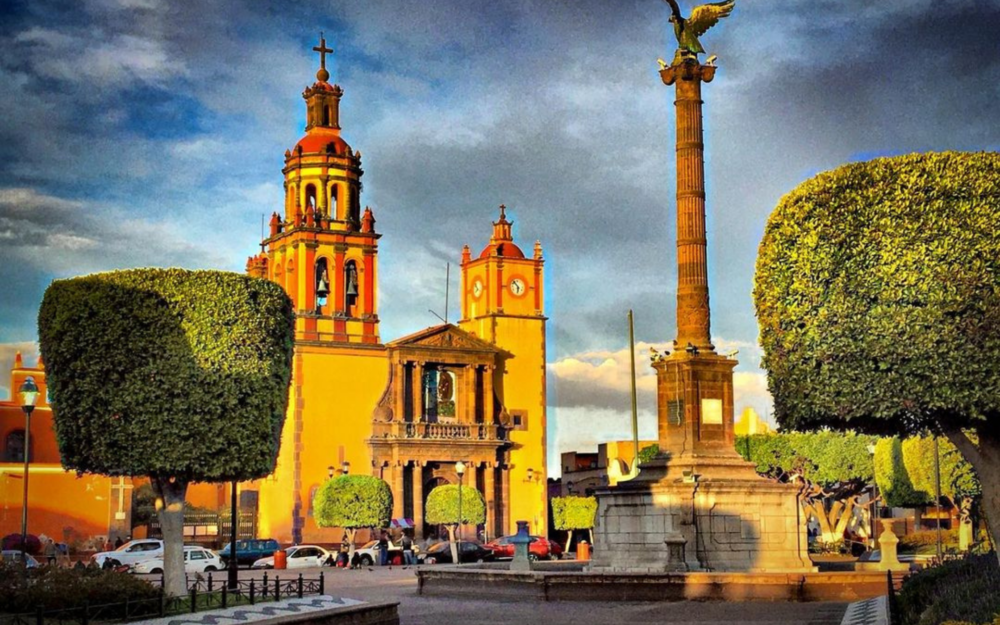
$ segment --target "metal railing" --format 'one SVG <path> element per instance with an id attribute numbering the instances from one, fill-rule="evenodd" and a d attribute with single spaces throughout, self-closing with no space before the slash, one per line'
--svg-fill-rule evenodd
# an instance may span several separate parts
<path id="1" fill-rule="evenodd" d="M 317 578 L 307 578 L 301 575 L 282 578 L 278 575 L 269 578 L 266 572 L 262 579 L 239 580 L 238 586 L 234 589 L 228 588 L 225 576 L 216 581 L 211 574 L 190 584 L 186 595 L 169 597 L 160 591 L 156 597 L 144 599 L 126 599 L 122 602 L 107 604 L 91 604 L 87 602 L 79 606 L 50 610 L 40 607 L 32 612 L 16 614 L 0 614 L 0 625 L 88 625 L 93 622 L 127 622 L 159 617 L 275 601 L 286 599 L 325 594 L 325 580 L 322 571 Z M 163 581 L 161 576 L 159 583 L 162 590 Z"/>

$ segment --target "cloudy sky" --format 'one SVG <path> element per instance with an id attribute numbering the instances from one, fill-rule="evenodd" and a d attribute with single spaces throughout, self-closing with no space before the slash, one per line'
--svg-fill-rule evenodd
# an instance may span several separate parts
<path id="1" fill-rule="evenodd" d="M 549 323 L 550 461 L 565 449 L 586 449 L 629 434 L 626 311 L 635 308 L 643 436 L 654 434 L 653 379 L 646 366 L 646 347 L 668 343 L 674 330 L 674 177 L 672 92 L 658 81 L 656 58 L 673 56 L 665 3 L 657 0 L 480 0 L 275 2 L 132 0 L 9 0 L 0 6 L 0 352 L 0 369 L 7 370 L 16 349 L 35 354 L 35 310 L 52 278 L 138 265 L 241 270 L 260 239 L 260 217 L 280 207 L 283 152 L 301 136 L 305 118 L 300 92 L 313 78 L 317 62 L 311 49 L 321 28 L 334 49 L 333 79 L 345 88 L 341 119 L 346 139 L 365 154 L 365 203 L 375 210 L 380 231 L 382 337 L 387 341 L 436 322 L 426 310 L 443 308 L 445 262 L 457 263 L 462 245 L 485 246 L 498 203 L 508 205 L 521 244 L 540 239 L 545 247 Z M 1000 148 L 1000 0 L 741 0 L 732 16 L 702 39 L 709 53 L 719 55 L 717 79 L 705 89 L 711 290 L 716 345 L 739 350 L 737 410 L 750 405 L 765 415 L 769 402 L 759 360 L 751 292 L 756 250 L 768 215 L 783 193 L 814 174 L 845 162 L 910 151 Z"/>

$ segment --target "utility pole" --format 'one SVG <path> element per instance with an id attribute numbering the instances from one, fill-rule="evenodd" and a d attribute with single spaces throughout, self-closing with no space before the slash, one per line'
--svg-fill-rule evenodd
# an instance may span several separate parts
<path id="1" fill-rule="evenodd" d="M 637 413 L 637 401 L 636 378 L 634 329 L 633 312 L 630 308 L 628 312 L 629 346 L 630 350 L 631 376 L 631 406 L 632 430 L 634 449 L 634 454 L 631 473 L 633 477 L 638 474 L 639 458 L 638 424 Z"/>

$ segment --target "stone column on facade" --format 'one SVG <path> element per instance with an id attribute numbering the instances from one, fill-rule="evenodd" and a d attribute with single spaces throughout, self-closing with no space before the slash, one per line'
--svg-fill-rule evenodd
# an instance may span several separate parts
<path id="1" fill-rule="evenodd" d="M 413 421 L 417 423 L 424 421 L 424 406 L 423 397 L 424 387 L 423 383 L 425 362 L 416 362 L 413 364 L 412 377 L 412 401 Z"/>
<path id="2" fill-rule="evenodd" d="M 405 421 L 405 402 L 406 370 L 406 364 L 402 359 L 395 363 L 394 377 L 393 416 L 395 423 L 401 423 Z"/>
<path id="3" fill-rule="evenodd" d="M 501 500 L 500 504 L 501 510 L 501 518 L 502 526 L 500 531 L 501 535 L 506 534 L 511 526 L 510 513 L 510 472 L 508 464 L 500 467 L 502 484 L 501 489 Z"/>
<path id="4" fill-rule="evenodd" d="M 419 540 L 423 539 L 424 523 L 424 496 L 423 461 L 415 461 L 413 464 L 412 476 L 413 510 L 413 519 L 415 526 L 415 540 Z"/>
<path id="5" fill-rule="evenodd" d="M 405 464 L 397 460 L 392 462 L 391 468 L 392 470 L 392 480 L 391 487 L 393 498 L 392 518 L 397 519 L 403 518 L 404 514 L 403 510 L 404 500 L 404 478 Z"/>
<path id="6" fill-rule="evenodd" d="M 483 407 L 484 423 L 491 425 L 495 424 L 494 403 L 494 392 L 493 385 L 494 365 L 485 365 L 483 373 L 484 379 L 483 390 L 484 388 Z"/>
<path id="7" fill-rule="evenodd" d="M 465 366 L 462 373 L 463 379 L 461 396 L 459 400 L 461 404 L 461 415 L 460 422 L 471 424 L 475 424 L 475 385 L 476 369 L 475 365 L 470 364 Z"/>
<path id="8" fill-rule="evenodd" d="M 701 84 L 714 78 L 715 68 L 701 65 L 696 61 L 687 61 L 663 70 L 661 74 L 666 85 L 676 84 L 677 219 L 678 276 L 677 305 L 677 337 L 674 344 L 675 349 L 685 349 L 689 343 L 701 350 L 714 351 L 710 336 L 710 314 L 707 269 L 707 241 L 705 219 L 704 147 L 703 138 Z"/>
<path id="9" fill-rule="evenodd" d="M 489 540 L 495 538 L 496 531 L 495 488 L 495 467 L 493 463 L 486 463 L 484 473 L 484 482 L 486 513 L 486 539 Z"/>

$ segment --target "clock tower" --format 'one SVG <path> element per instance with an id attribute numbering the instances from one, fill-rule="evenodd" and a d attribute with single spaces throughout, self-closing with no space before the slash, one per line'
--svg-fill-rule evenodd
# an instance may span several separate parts
<path id="1" fill-rule="evenodd" d="M 499 219 L 493 223 L 493 231 L 488 244 L 477 257 L 473 258 L 469 246 L 464 246 L 461 265 L 462 315 L 460 328 L 501 349 L 500 364 L 493 373 L 493 384 L 502 424 L 509 429 L 512 446 L 504 460 L 510 468 L 504 474 L 509 482 L 511 506 L 505 529 L 513 533 L 517 519 L 530 521 L 532 533 L 543 533 L 547 530 L 546 505 L 546 370 L 543 260 L 541 243 L 536 241 L 531 258 L 527 257 L 513 239 L 512 224 L 506 217 L 506 206 L 501 205 Z"/>

